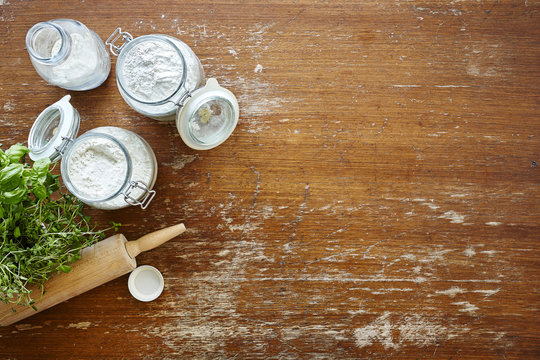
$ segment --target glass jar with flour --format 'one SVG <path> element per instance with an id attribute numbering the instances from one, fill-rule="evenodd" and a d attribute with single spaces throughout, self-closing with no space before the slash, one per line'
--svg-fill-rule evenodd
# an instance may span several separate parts
<path id="1" fill-rule="evenodd" d="M 134 110 L 153 119 L 166 121 L 175 120 L 179 132 L 184 142 L 193 149 L 204 150 L 213 148 L 225 141 L 232 133 L 238 121 L 239 109 L 237 100 L 233 93 L 221 87 L 214 78 L 210 78 L 203 87 L 205 76 L 201 63 L 193 51 L 183 42 L 173 37 L 165 35 L 144 35 L 134 39 L 132 35 L 117 28 L 105 43 L 110 46 L 112 53 L 119 56 L 116 65 L 117 84 L 122 97 Z"/>
<path id="2" fill-rule="evenodd" d="M 66 95 L 59 101 L 45 109 L 37 118 L 30 131 L 28 143 L 32 160 L 48 157 L 54 162 L 62 158 L 61 173 L 64 184 L 70 192 L 86 204 L 99 209 L 110 210 L 118 209 L 133 205 L 137 205 L 144 209 L 149 205 L 155 195 L 153 188 L 157 175 L 157 163 L 153 150 L 143 138 L 128 130 L 116 127 L 101 127 L 95 128 L 76 138 L 79 127 L 80 118 L 78 113 L 69 103 L 70 95 Z"/>
<path id="3" fill-rule="evenodd" d="M 136 111 L 153 119 L 165 121 L 174 120 L 178 104 L 182 103 L 191 92 L 198 88 L 204 83 L 205 77 L 203 68 L 198 58 L 188 45 L 174 37 L 160 34 L 152 35 L 146 35 L 135 38 L 130 34 L 118 28 L 105 43 L 110 46 L 111 52 L 118 57 L 116 64 L 116 77 L 119 90 L 125 101 Z M 122 43 L 116 46 L 115 42 L 121 38 Z"/>
<path id="4" fill-rule="evenodd" d="M 39 23 L 31 27 L 26 36 L 26 47 L 33 65 L 40 76 L 49 83 L 70 90 L 87 90 L 95 88 L 102 84 L 108 76 L 111 68 L 110 59 L 106 47 L 97 34 L 78 21 L 69 19 L 58 19 Z"/>

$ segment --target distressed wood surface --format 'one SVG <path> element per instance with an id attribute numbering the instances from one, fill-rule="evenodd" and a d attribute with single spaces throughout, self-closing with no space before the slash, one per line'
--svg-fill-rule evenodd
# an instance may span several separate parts
<path id="1" fill-rule="evenodd" d="M 24 45 L 25 32 L 36 22 L 59 18 L 77 18 L 106 39 L 118 25 L 136 36 L 155 33 L 173 34 L 193 48 L 208 74 L 237 95 L 241 110 L 240 122 L 230 140 L 208 152 L 193 151 L 183 144 L 173 123 L 160 123 L 133 112 L 117 92 L 114 71 L 100 88 L 71 95 L 82 118 L 81 133 L 98 126 L 113 125 L 135 131 L 149 141 L 160 164 L 155 199 L 147 211 L 135 208 L 109 212 L 88 210 L 98 222 L 119 221 L 128 240 L 182 220 L 190 230 L 180 237 L 138 257 L 138 263 L 156 266 L 165 276 L 165 290 L 157 301 L 142 304 L 130 296 L 125 276 L 10 327 L 0 328 L 0 359 L 60 358 L 95 359 L 270 358 L 274 359 L 339 358 L 456 358 L 531 359 L 540 357 L 539 293 L 540 137 L 540 3 L 536 1 L 233 1 L 34 1 L 0 0 L 0 141 L 5 146 L 26 141 L 31 124 L 39 112 L 68 92 L 46 84 L 33 69 Z"/>

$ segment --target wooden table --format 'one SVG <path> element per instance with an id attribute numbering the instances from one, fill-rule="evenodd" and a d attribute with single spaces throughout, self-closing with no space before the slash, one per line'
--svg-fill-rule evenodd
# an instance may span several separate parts
<path id="1" fill-rule="evenodd" d="M 183 220 L 190 231 L 159 248 L 139 256 L 138 263 L 155 265 L 165 276 L 165 290 L 159 299 L 149 303 L 138 302 L 129 294 L 126 276 L 0 331 L 0 359 L 188 359 L 241 359 L 462 358 L 525 359 L 540 358 L 539 290 L 540 216 L 540 3 L 536 1 L 253 1 L 34 1 L 0 0 L 0 141 L 5 146 L 26 141 L 33 120 L 46 107 L 68 93 L 82 117 L 81 132 L 110 124 L 137 132 L 151 144 L 159 163 L 156 198 L 146 211 L 136 207 L 110 212 L 87 210 L 104 227 L 110 220 L 123 223 L 122 231 L 129 239 Z M 237 95 L 241 110 L 240 123 L 229 140 L 212 151 L 194 151 L 182 143 L 174 124 L 157 122 L 132 111 L 118 93 L 114 71 L 100 88 L 86 92 L 70 92 L 46 84 L 33 69 L 25 48 L 25 33 L 34 23 L 57 18 L 77 18 L 105 39 L 119 26 L 136 36 L 155 33 L 172 34 L 188 44 L 200 58 L 208 77 L 214 77 Z"/>

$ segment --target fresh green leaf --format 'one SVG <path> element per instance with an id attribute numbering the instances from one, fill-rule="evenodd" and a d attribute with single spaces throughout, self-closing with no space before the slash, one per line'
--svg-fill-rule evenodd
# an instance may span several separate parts
<path id="1" fill-rule="evenodd" d="M 14 145 L 13 145 L 7 150 L 6 150 L 5 154 L 9 159 L 10 162 L 13 163 L 19 162 L 22 157 L 27 153 L 30 152 L 28 148 L 22 145 L 18 144 Z"/>
<path id="2" fill-rule="evenodd" d="M 14 164 L 10 164 L 1 170 L 0 171 L 0 191 L 12 191 L 20 185 L 24 168 L 23 164 L 16 163 Z"/>
<path id="3" fill-rule="evenodd" d="M 2 201 L 6 203 L 7 204 L 13 204 L 21 202 L 26 195 L 27 193 L 27 189 L 22 187 L 11 191 L 5 192 L 1 195 L 3 195 Z"/>
<path id="4" fill-rule="evenodd" d="M 47 158 L 41 158 L 34 162 L 32 169 L 34 172 L 40 175 L 47 175 L 51 162 L 50 158 L 46 157 Z"/>
<path id="5" fill-rule="evenodd" d="M 110 223 L 114 231 L 117 232 L 122 225 L 123 224 L 119 223 L 111 221 Z"/>
<path id="6" fill-rule="evenodd" d="M 3 167 L 9 164 L 10 163 L 9 158 L 4 152 L 5 151 L 0 150 L 0 167 Z"/>
<path id="7" fill-rule="evenodd" d="M 59 264 L 58 269 L 65 273 L 67 273 L 71 271 L 71 267 L 66 265 L 60 265 Z"/>
<path id="8" fill-rule="evenodd" d="M 46 187 L 43 185 L 40 185 L 32 187 L 32 192 L 36 197 L 36 198 L 40 200 L 44 200 L 48 195 Z"/>

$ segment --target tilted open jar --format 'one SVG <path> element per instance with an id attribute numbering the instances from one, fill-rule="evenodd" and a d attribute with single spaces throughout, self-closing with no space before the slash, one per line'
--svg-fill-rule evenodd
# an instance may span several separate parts
<path id="1" fill-rule="evenodd" d="M 65 89 L 82 91 L 95 88 L 102 84 L 108 76 L 110 71 L 110 58 L 102 41 L 97 34 L 78 21 L 70 19 L 56 19 L 50 21 L 37 23 L 28 30 L 26 37 L 26 47 L 33 65 L 40 76 L 49 83 Z"/>
<path id="2" fill-rule="evenodd" d="M 210 78 L 203 87 L 205 76 L 201 63 L 191 48 L 181 41 L 168 35 L 144 35 L 134 39 L 132 35 L 117 28 L 106 42 L 113 54 L 118 56 L 116 67 L 117 85 L 124 100 L 136 111 L 153 119 L 166 121 L 175 120 L 179 132 L 186 145 L 196 150 L 206 150 L 217 146 L 226 140 L 232 133 L 237 124 L 239 116 L 239 108 L 237 100 L 233 93 L 219 85 L 215 78 Z"/>
<path id="3" fill-rule="evenodd" d="M 48 157 L 54 162 L 62 158 L 61 167 L 61 175 L 66 188 L 83 202 L 95 208 L 107 210 L 114 210 L 136 204 L 145 210 L 155 195 L 153 188 L 157 175 L 157 163 L 153 150 L 143 138 L 128 130 L 116 127 L 101 127 L 95 128 L 76 138 L 79 129 L 80 117 L 78 113 L 69 102 L 71 95 L 66 95 L 62 99 L 45 109 L 37 118 L 30 131 L 28 142 L 31 160 Z"/>

